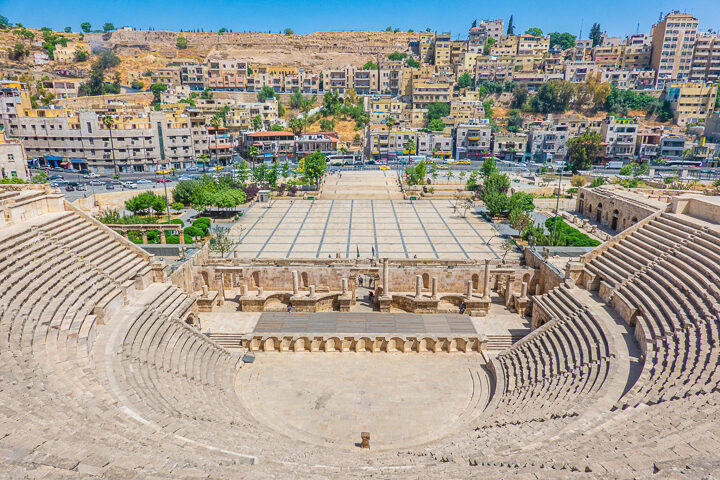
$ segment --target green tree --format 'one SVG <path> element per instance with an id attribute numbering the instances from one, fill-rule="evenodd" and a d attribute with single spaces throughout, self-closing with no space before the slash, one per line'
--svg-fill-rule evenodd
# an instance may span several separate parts
<path id="1" fill-rule="evenodd" d="M 21 60 L 30 53 L 29 50 L 23 43 L 17 42 L 12 49 L 8 49 L 8 53 L 11 60 Z"/>
<path id="2" fill-rule="evenodd" d="M 540 86 L 537 93 L 533 96 L 530 102 L 531 107 L 534 112 L 544 114 L 565 112 L 569 107 L 571 102 L 575 96 L 576 90 L 574 85 L 566 81 L 557 80 L 551 81 Z"/>
<path id="3" fill-rule="evenodd" d="M 522 108 L 525 104 L 528 98 L 529 94 L 527 88 L 524 86 L 516 86 L 512 92 L 512 98 L 510 104 L 511 108 L 515 108 L 518 109 Z"/>
<path id="4" fill-rule="evenodd" d="M 396 51 L 390 54 L 389 54 L 387 58 L 392 61 L 397 61 L 405 59 L 407 56 L 407 54 Z"/>
<path id="5" fill-rule="evenodd" d="M 514 35 L 514 26 L 513 21 L 514 19 L 512 14 L 508 22 L 507 29 L 507 36 L 510 36 Z"/>
<path id="6" fill-rule="evenodd" d="M 113 24 L 109 22 L 106 22 L 103 26 L 103 31 L 105 32 L 109 32 L 115 30 L 115 28 Z"/>
<path id="7" fill-rule="evenodd" d="M 409 138 L 405 145 L 405 148 L 411 155 L 416 153 L 416 144 L 414 139 L 413 138 Z"/>
<path id="8" fill-rule="evenodd" d="M 163 83 L 159 82 L 150 86 L 150 89 L 153 94 L 153 101 L 154 103 L 158 103 L 160 102 L 161 94 L 167 91 L 167 87 L 168 86 Z"/>
<path id="9" fill-rule="evenodd" d="M 378 69 L 378 65 L 370 60 L 363 65 L 362 70 L 376 70 Z"/>
<path id="10" fill-rule="evenodd" d="M 466 88 L 471 87 L 473 82 L 472 78 L 468 72 L 464 73 L 458 77 L 457 84 L 458 88 Z"/>
<path id="11" fill-rule="evenodd" d="M 275 122 L 277 123 L 273 123 L 270 128 L 270 131 L 283 131 L 284 129 L 283 125 L 281 123 Z"/>
<path id="12" fill-rule="evenodd" d="M 302 134 L 307 122 L 304 118 L 294 118 L 289 121 L 288 124 L 289 127 L 295 136 Z"/>
<path id="13" fill-rule="evenodd" d="M 321 130 L 326 132 L 333 131 L 335 127 L 335 124 L 333 120 L 324 118 L 320 120 L 320 128 Z"/>
<path id="14" fill-rule="evenodd" d="M 83 62 L 87 60 L 88 58 L 88 53 L 84 50 L 80 48 L 77 48 L 74 53 L 74 61 L 77 62 Z"/>
<path id="15" fill-rule="evenodd" d="M 428 122 L 434 119 L 439 119 L 448 116 L 450 113 L 450 104 L 442 102 L 434 102 L 427 105 L 426 119 Z"/>
<path id="16" fill-rule="evenodd" d="M 293 35 L 294 33 L 294 31 L 290 28 L 285 28 L 284 32 L 282 32 L 286 35 Z"/>
<path id="17" fill-rule="evenodd" d="M 549 34 L 550 42 L 550 48 L 558 47 L 563 50 L 567 50 L 575 46 L 576 42 L 576 37 L 567 32 L 563 33 L 558 32 L 554 32 Z"/>
<path id="18" fill-rule="evenodd" d="M 121 62 L 120 58 L 112 52 L 108 51 L 103 51 L 99 56 L 93 66 L 106 70 L 118 66 Z"/>
<path id="19" fill-rule="evenodd" d="M 425 183 L 425 179 L 427 175 L 427 164 L 424 160 L 415 165 L 407 167 L 405 171 L 406 175 L 406 181 L 408 185 L 417 185 Z M 435 168 L 434 172 L 435 174 L 433 178 L 437 178 L 437 169 Z"/>
<path id="20" fill-rule="evenodd" d="M 316 184 L 321 177 L 325 174 L 327 167 L 326 156 L 319 151 L 318 151 L 309 155 L 304 158 L 304 171 L 305 175 L 311 183 Z"/>
<path id="21" fill-rule="evenodd" d="M 543 35 L 543 30 L 537 27 L 533 27 L 526 30 L 525 34 L 527 35 L 531 35 L 537 37 L 542 37 Z"/>
<path id="22" fill-rule="evenodd" d="M 204 100 L 209 100 L 213 99 L 213 95 L 212 91 L 208 88 L 207 88 L 203 90 L 200 95 L 200 98 Z"/>
<path id="23" fill-rule="evenodd" d="M 584 133 L 576 137 L 569 139 L 567 143 L 568 154 L 571 162 L 573 172 L 590 169 L 594 161 L 602 151 L 602 144 L 603 140 L 599 133 L 589 130 Z"/>
<path id="24" fill-rule="evenodd" d="M 445 126 L 444 122 L 440 119 L 434 119 L 429 122 L 427 127 L 429 130 L 436 131 L 440 131 L 444 130 Z"/>
<path id="25" fill-rule="evenodd" d="M 256 115 L 252 120 L 254 129 L 257 131 L 262 129 L 263 123 L 262 119 L 260 115 Z"/>
<path id="26" fill-rule="evenodd" d="M 408 57 L 405 62 L 406 66 L 410 68 L 419 68 L 420 66 L 420 62 L 417 60 L 411 57 Z"/>
<path id="27" fill-rule="evenodd" d="M 134 80 L 131 85 L 134 89 L 141 90 L 144 88 L 144 84 L 143 82 L 138 80 Z"/>
<path id="28" fill-rule="evenodd" d="M 484 46 L 483 50 L 483 54 L 485 55 L 489 55 L 491 50 L 491 47 L 496 44 L 496 40 L 493 38 L 488 38 Z"/>
<path id="29" fill-rule="evenodd" d="M 265 85 L 264 84 L 257 96 L 259 102 L 265 102 L 266 99 L 270 99 L 275 97 L 275 92 L 272 87 Z"/>
<path id="30" fill-rule="evenodd" d="M 589 37 L 592 41 L 592 46 L 594 47 L 600 44 L 602 39 L 602 34 L 601 27 L 599 23 L 594 23 L 591 28 L 590 32 Z"/>
<path id="31" fill-rule="evenodd" d="M 186 49 L 188 46 L 188 40 L 186 37 L 182 36 L 178 36 L 176 42 L 176 47 L 179 49 Z"/>
<path id="32" fill-rule="evenodd" d="M 86 33 L 90 33 L 92 29 L 92 27 L 90 23 L 88 22 L 84 22 L 80 25 L 82 32 Z"/>

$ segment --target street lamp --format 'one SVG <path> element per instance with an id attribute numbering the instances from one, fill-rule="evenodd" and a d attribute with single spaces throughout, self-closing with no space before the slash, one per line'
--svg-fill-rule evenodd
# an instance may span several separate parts
<path id="1" fill-rule="evenodd" d="M 555 213 L 554 223 L 552 237 L 553 242 L 556 234 L 559 212 L 559 205 L 562 181 L 564 170 L 566 163 L 564 160 L 560 169 L 560 173 L 558 186 L 557 199 Z"/>

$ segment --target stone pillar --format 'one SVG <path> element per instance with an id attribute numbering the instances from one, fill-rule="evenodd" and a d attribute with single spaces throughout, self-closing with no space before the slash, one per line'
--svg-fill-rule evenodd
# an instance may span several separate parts
<path id="1" fill-rule="evenodd" d="M 421 296 L 422 284 L 422 276 L 420 275 L 416 275 L 416 285 L 415 294 L 416 298 Z"/>
<path id="2" fill-rule="evenodd" d="M 490 282 L 490 259 L 485 259 L 485 267 L 483 285 L 484 290 L 483 291 L 483 300 L 488 301 L 490 298 L 489 290 Z"/>
<path id="3" fill-rule="evenodd" d="M 521 298 L 527 298 L 528 288 L 528 283 L 526 282 L 522 282 L 521 287 Z"/>
<path id="4" fill-rule="evenodd" d="M 203 296 L 207 296 L 209 291 L 209 289 L 208 285 L 203 285 L 202 288 L 202 294 Z"/>
<path id="5" fill-rule="evenodd" d="M 431 281 L 431 285 L 432 299 L 437 299 L 438 297 L 438 286 L 437 277 L 432 277 Z"/>
<path id="6" fill-rule="evenodd" d="M 369 432 L 362 432 L 361 435 L 361 448 L 365 448 L 369 449 L 370 447 L 370 436 Z"/>
<path id="7" fill-rule="evenodd" d="M 144 230 L 141 232 L 142 236 L 142 244 L 147 244 L 148 242 L 147 233 L 148 232 Z"/>
<path id="8" fill-rule="evenodd" d="M 348 291 L 348 279 L 346 278 L 342 278 L 341 281 L 342 294 L 345 295 Z"/>
<path id="9" fill-rule="evenodd" d="M 505 296 L 504 294 L 505 300 L 505 305 L 508 306 L 510 302 L 511 298 L 512 290 L 512 279 L 510 274 L 508 274 L 505 278 Z"/>
<path id="10" fill-rule="evenodd" d="M 258 296 L 262 296 L 264 292 L 264 291 L 263 287 L 259 286 L 258 286 L 257 290 L 257 294 Z"/>
<path id="11" fill-rule="evenodd" d="M 467 281 L 467 290 L 466 295 L 468 299 L 471 299 L 472 297 L 473 287 L 471 279 L 470 281 Z"/>
<path id="12" fill-rule="evenodd" d="M 389 281 L 389 268 L 388 259 L 387 257 L 383 259 L 383 294 L 385 295 L 389 295 L 390 290 Z"/>
<path id="13" fill-rule="evenodd" d="M 298 295 L 299 291 L 299 287 L 298 272 L 294 270 L 291 272 L 292 278 L 292 287 L 293 295 Z"/>
<path id="14" fill-rule="evenodd" d="M 166 244 L 166 234 L 165 230 L 160 230 L 160 236 L 161 244 Z"/>
<path id="15" fill-rule="evenodd" d="M 184 230 L 185 229 L 182 228 L 178 229 L 179 243 L 180 244 L 185 244 L 184 234 Z"/>
<path id="16" fill-rule="evenodd" d="M 310 285 L 309 288 L 309 295 L 310 297 L 314 297 L 315 295 L 315 285 Z"/>
<path id="17" fill-rule="evenodd" d="M 241 296 L 247 296 L 248 294 L 248 288 L 247 284 L 243 284 L 241 287 Z"/>

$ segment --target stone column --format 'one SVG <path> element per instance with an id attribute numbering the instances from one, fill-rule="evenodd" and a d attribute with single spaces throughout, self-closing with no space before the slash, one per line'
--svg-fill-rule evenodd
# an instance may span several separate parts
<path id="1" fill-rule="evenodd" d="M 294 271 L 291 272 L 292 278 L 292 287 L 293 295 L 298 295 L 299 291 L 299 287 L 298 272 L 294 270 Z"/>
<path id="2" fill-rule="evenodd" d="M 208 285 L 203 285 L 202 288 L 202 294 L 203 296 L 207 296 L 209 291 L 209 289 Z"/>
<path id="3" fill-rule="evenodd" d="M 506 307 L 509 303 L 511 298 L 512 290 L 512 279 L 510 274 L 508 274 L 505 278 L 505 296 L 504 294 L 505 300 Z"/>
<path id="4" fill-rule="evenodd" d="M 309 295 L 310 297 L 314 297 L 315 295 L 315 285 L 310 285 L 309 288 Z"/>
<path id="5" fill-rule="evenodd" d="M 526 297 L 527 299 L 528 287 L 528 283 L 526 282 L 522 282 L 521 287 L 521 298 L 525 299 Z"/>
<path id="6" fill-rule="evenodd" d="M 141 232 L 142 236 L 142 242 L 143 244 L 147 244 L 148 242 L 147 233 L 148 232 L 144 230 Z"/>
<path id="7" fill-rule="evenodd" d="M 484 285 L 483 296 L 483 300 L 488 301 L 490 298 L 489 290 L 490 280 L 490 259 L 485 259 L 485 267 L 483 285 Z"/>
<path id="8" fill-rule="evenodd" d="M 341 281 L 342 294 L 345 295 L 348 291 L 348 279 L 346 278 L 342 278 Z"/>
<path id="9" fill-rule="evenodd" d="M 422 284 L 422 276 L 420 275 L 416 275 L 416 285 L 415 294 L 416 298 L 421 296 Z"/>
<path id="10" fill-rule="evenodd" d="M 184 229 L 182 228 L 181 227 L 178 231 L 179 240 L 179 244 L 185 244 L 184 233 Z"/>
<path id="11" fill-rule="evenodd" d="M 466 295 L 468 299 L 470 299 L 472 298 L 473 286 L 471 279 L 470 281 L 467 281 L 467 290 Z"/>
<path id="12" fill-rule="evenodd" d="M 438 286 L 437 277 L 432 277 L 431 282 L 432 299 L 437 299 L 438 297 Z"/>
<path id="13" fill-rule="evenodd" d="M 389 283 L 389 268 L 388 259 L 387 257 L 383 259 L 383 294 L 385 295 L 389 295 L 390 290 Z"/>
<path id="14" fill-rule="evenodd" d="M 247 284 L 243 284 L 241 287 L 241 296 L 247 296 L 248 294 L 248 288 Z"/>
<path id="15" fill-rule="evenodd" d="M 259 286 L 258 286 L 257 290 L 257 294 L 258 296 L 262 296 L 264 292 L 264 291 L 263 287 Z"/>
<path id="16" fill-rule="evenodd" d="M 160 236 L 161 244 L 166 244 L 166 234 L 165 230 L 160 230 Z"/>

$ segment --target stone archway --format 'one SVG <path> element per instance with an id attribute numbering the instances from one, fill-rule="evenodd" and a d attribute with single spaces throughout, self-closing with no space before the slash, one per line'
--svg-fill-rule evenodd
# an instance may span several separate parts
<path id="1" fill-rule="evenodd" d="M 430 287 L 430 278 L 428 273 L 423 273 L 422 276 L 422 281 L 423 289 L 429 289 Z"/>
<path id="2" fill-rule="evenodd" d="M 602 221 L 602 211 L 603 207 L 602 203 L 598 203 L 597 207 L 596 208 L 596 216 L 595 214 L 596 221 L 601 223 Z"/>
<path id="3" fill-rule="evenodd" d="M 611 227 L 614 231 L 618 229 L 619 215 L 619 211 L 616 209 L 612 212 Z"/>

